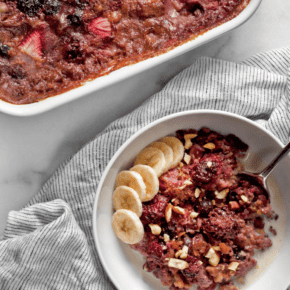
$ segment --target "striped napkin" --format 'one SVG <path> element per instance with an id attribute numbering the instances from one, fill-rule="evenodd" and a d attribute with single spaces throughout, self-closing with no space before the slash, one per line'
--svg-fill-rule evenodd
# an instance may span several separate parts
<path id="1" fill-rule="evenodd" d="M 138 108 L 129 114 L 115 121 L 60 167 L 24 209 L 10 212 L 8 217 L 6 229 L 0 241 L 0 289 L 22 290 L 61 289 L 95 289 L 100 290 L 115 289 L 103 270 L 93 241 L 91 220 L 93 203 L 97 187 L 105 167 L 116 151 L 130 136 L 152 121 L 172 113 L 193 109 L 217 109 L 236 113 L 254 120 L 272 132 L 284 143 L 288 142 L 290 125 L 290 79 L 289 75 L 290 59 L 290 47 L 255 56 L 239 64 L 204 57 L 199 59 L 190 67 L 179 74 L 165 86 L 163 90 L 150 98 Z"/>

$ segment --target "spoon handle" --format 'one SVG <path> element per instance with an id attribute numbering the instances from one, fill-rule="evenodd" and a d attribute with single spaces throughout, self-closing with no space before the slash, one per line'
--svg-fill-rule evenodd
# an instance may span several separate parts
<path id="1" fill-rule="evenodd" d="M 288 152 L 290 149 L 290 141 L 275 158 L 260 174 L 263 178 L 266 178 L 274 168 L 281 159 L 285 157 L 285 156 Z"/>

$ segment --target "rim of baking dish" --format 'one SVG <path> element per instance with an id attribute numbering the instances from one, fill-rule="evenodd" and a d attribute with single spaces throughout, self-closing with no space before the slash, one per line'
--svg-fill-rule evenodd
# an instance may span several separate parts
<path id="1" fill-rule="evenodd" d="M 247 21 L 253 15 L 260 5 L 262 0 L 251 0 L 247 6 L 238 16 L 227 22 L 208 31 L 194 39 L 183 44 L 165 53 L 145 60 L 132 65 L 126 66 L 114 71 L 107 75 L 99 77 L 65 93 L 48 98 L 36 103 L 17 105 L 5 102 L 0 99 L 0 112 L 2 112 L 10 115 L 21 116 L 30 116 L 43 113 L 64 104 L 98 91 L 111 85 L 119 82 L 139 73 L 180 55 L 204 44 L 238 27 Z"/>

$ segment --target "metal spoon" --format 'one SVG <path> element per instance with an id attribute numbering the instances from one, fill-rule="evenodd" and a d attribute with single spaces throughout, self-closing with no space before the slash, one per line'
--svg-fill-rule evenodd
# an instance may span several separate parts
<path id="1" fill-rule="evenodd" d="M 272 162 L 261 171 L 257 173 L 252 173 L 245 171 L 238 174 L 238 176 L 242 179 L 248 180 L 251 184 L 254 184 L 260 186 L 258 187 L 262 187 L 267 198 L 269 198 L 269 191 L 268 187 L 266 183 L 266 180 L 269 175 L 276 166 L 280 160 L 281 160 L 286 156 L 290 149 L 290 141 L 273 160 Z"/>

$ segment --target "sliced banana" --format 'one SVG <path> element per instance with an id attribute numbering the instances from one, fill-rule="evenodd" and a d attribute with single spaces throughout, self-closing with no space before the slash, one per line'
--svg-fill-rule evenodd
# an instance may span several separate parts
<path id="1" fill-rule="evenodd" d="M 149 147 L 154 147 L 159 149 L 163 152 L 166 163 L 164 170 L 164 172 L 168 171 L 171 167 L 173 160 L 173 151 L 170 146 L 163 142 L 156 141 L 148 146 Z"/>
<path id="2" fill-rule="evenodd" d="M 178 138 L 171 136 L 167 136 L 161 139 L 161 141 L 165 143 L 172 148 L 173 152 L 173 161 L 170 168 L 172 168 L 178 165 L 179 162 L 183 159 L 184 153 L 184 147 L 182 143 Z"/>
<path id="3" fill-rule="evenodd" d="M 146 192 L 145 197 L 140 201 L 148 201 L 154 198 L 154 196 L 158 193 L 159 187 L 159 180 L 156 174 L 156 173 L 150 166 L 146 165 L 142 165 L 138 164 L 140 165 L 136 165 L 129 170 L 132 171 L 139 173 L 141 175 L 144 182 L 146 186 Z"/>
<path id="4" fill-rule="evenodd" d="M 130 210 L 136 213 L 139 218 L 142 214 L 142 203 L 137 192 L 133 189 L 127 186 L 118 186 L 114 192 L 113 197 L 113 205 L 115 210 L 124 209 Z"/>
<path id="5" fill-rule="evenodd" d="M 154 147 L 146 147 L 138 154 L 134 162 L 134 166 L 135 165 L 143 164 L 141 165 L 147 165 L 153 168 L 156 173 L 158 177 L 164 172 L 164 170 L 166 163 L 163 152 L 159 149 Z"/>
<path id="6" fill-rule="evenodd" d="M 146 186 L 140 174 L 136 172 L 127 170 L 123 170 L 125 171 L 121 171 L 117 177 L 116 182 L 115 188 L 116 188 L 123 185 L 123 186 L 127 186 L 135 190 L 139 196 L 140 200 L 142 200 L 145 198 L 146 192 Z"/>
<path id="7" fill-rule="evenodd" d="M 120 209 L 115 212 L 113 216 L 112 222 L 112 226 L 114 231 L 118 238 L 120 238 L 124 243 L 131 244 L 135 244 L 139 242 L 143 239 L 144 233 L 144 228 L 142 223 L 138 216 L 133 212 L 129 210 L 125 209 Z"/>

